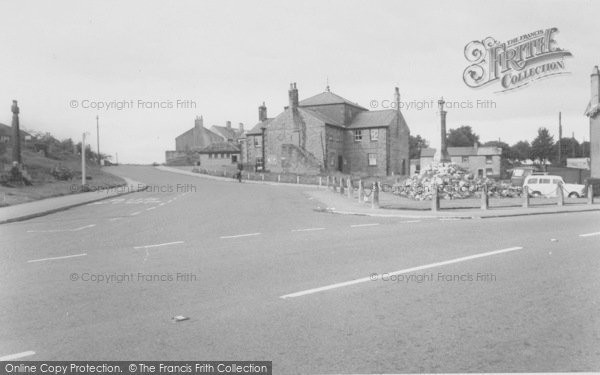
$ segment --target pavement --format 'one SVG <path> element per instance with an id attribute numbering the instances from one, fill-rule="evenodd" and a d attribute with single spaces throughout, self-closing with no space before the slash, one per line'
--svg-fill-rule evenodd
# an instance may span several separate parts
<path id="1" fill-rule="evenodd" d="M 84 193 L 72 194 L 44 199 L 0 208 L 0 224 L 31 219 L 86 204 L 116 197 L 143 189 L 145 185 L 123 176 L 126 182 L 126 186 L 97 191 L 92 191 Z M 78 187 L 78 184 L 72 185 Z"/>
<path id="2" fill-rule="evenodd" d="M 495 372 L 561 372 L 600 371 L 600 251 L 600 213 L 596 211 L 557 215 L 502 217 L 483 220 L 454 220 L 336 215 L 318 209 L 323 205 L 303 188 L 221 181 L 162 171 L 154 168 L 119 166 L 113 172 L 146 183 L 149 188 L 121 197 L 111 198 L 28 220 L 0 225 L 0 358 L 27 360 L 271 360 L 274 374 L 340 373 Z M 178 314 L 190 319 L 175 323 Z"/>

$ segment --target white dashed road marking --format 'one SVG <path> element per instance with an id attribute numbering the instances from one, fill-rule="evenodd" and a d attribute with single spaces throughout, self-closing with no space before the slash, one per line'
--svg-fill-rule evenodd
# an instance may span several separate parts
<path id="1" fill-rule="evenodd" d="M 134 212 L 129 215 L 131 216 L 135 216 L 140 214 L 142 212 L 138 211 L 136 212 Z"/>
<path id="2" fill-rule="evenodd" d="M 295 232 L 299 232 L 316 231 L 325 230 L 325 228 L 306 228 L 302 229 L 293 229 L 290 231 Z"/>
<path id="3" fill-rule="evenodd" d="M 465 261 L 489 256 L 521 250 L 524 248 L 522 247 L 513 247 L 509 248 L 482 253 L 429 264 L 386 273 L 386 275 L 393 276 L 422 270 L 461 262 Z M 344 282 L 329 285 L 280 296 L 281 299 L 293 298 L 329 290 L 377 280 L 381 278 L 379 274 L 372 274 L 371 276 Z"/>
<path id="4" fill-rule="evenodd" d="M 173 242 L 165 243 L 150 245 L 139 246 L 135 246 L 134 249 L 144 249 L 157 247 L 164 246 L 172 245 L 177 244 L 181 244 L 185 242 L 183 241 L 175 241 Z"/>
<path id="5" fill-rule="evenodd" d="M 97 224 L 92 224 L 84 226 L 78 228 L 70 229 L 64 229 L 44 230 L 29 230 L 26 232 L 31 233 L 47 233 L 66 232 L 73 232 L 94 227 Z"/>
<path id="6" fill-rule="evenodd" d="M 581 237 L 588 237 L 593 236 L 600 235 L 600 232 L 596 232 L 592 233 L 582 234 L 578 235 Z"/>
<path id="7" fill-rule="evenodd" d="M 156 207 L 150 207 L 145 210 L 148 211 L 156 209 Z"/>
<path id="8" fill-rule="evenodd" d="M 14 360 L 28 356 L 34 355 L 36 353 L 33 351 L 26 351 L 24 352 L 18 353 L 4 356 L 0 357 L 0 361 L 10 361 Z"/>
<path id="9" fill-rule="evenodd" d="M 354 228 L 359 227 L 377 226 L 380 224 L 378 223 L 370 223 L 368 224 L 359 224 L 351 225 L 350 227 Z"/>
<path id="10" fill-rule="evenodd" d="M 45 258 L 32 260 L 27 261 L 27 263 L 31 263 L 38 262 L 54 260 L 58 260 L 70 258 L 86 256 L 88 254 L 84 253 L 83 254 L 79 254 L 66 256 L 54 257 Z"/>
<path id="11" fill-rule="evenodd" d="M 262 234 L 260 233 L 250 233 L 248 234 L 244 234 L 228 236 L 222 236 L 219 238 L 223 239 L 238 238 L 242 237 L 255 236 Z"/>

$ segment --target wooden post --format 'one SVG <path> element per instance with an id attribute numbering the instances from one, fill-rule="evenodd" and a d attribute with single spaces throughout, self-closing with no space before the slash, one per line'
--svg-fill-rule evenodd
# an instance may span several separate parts
<path id="1" fill-rule="evenodd" d="M 353 189 L 352 182 L 349 176 L 347 179 L 347 195 L 349 199 L 352 199 L 353 197 Z"/>
<path id="2" fill-rule="evenodd" d="M 439 211 L 440 207 L 440 201 L 439 197 L 437 184 L 433 183 L 432 186 L 432 206 L 431 210 L 434 212 L 435 212 Z"/>
<path id="3" fill-rule="evenodd" d="M 364 202 L 364 193 L 362 179 L 359 179 L 358 186 L 358 202 L 359 204 L 363 204 Z"/>
<path id="4" fill-rule="evenodd" d="M 524 185 L 522 195 L 523 193 L 523 208 L 529 208 L 530 203 L 529 196 L 529 190 L 527 186 L 525 186 Z"/>
<path id="5" fill-rule="evenodd" d="M 264 174 L 261 174 L 261 179 L 264 183 Z"/>
<path id="6" fill-rule="evenodd" d="M 330 180 L 329 176 L 327 176 L 326 179 L 326 186 L 327 190 L 329 188 Z"/>
<path id="7" fill-rule="evenodd" d="M 481 209 L 483 210 L 487 210 L 489 207 L 489 202 L 488 189 L 487 184 L 484 184 L 483 187 L 481 194 Z"/>
<path id="8" fill-rule="evenodd" d="M 339 193 L 343 195 L 344 193 L 344 184 L 343 179 L 344 178 L 340 177 L 339 182 Z"/>
<path id="9" fill-rule="evenodd" d="M 297 178 L 296 181 L 297 179 L 297 184 L 299 184 L 300 180 L 299 174 L 298 176 L 297 174 Z"/>
<path id="10" fill-rule="evenodd" d="M 558 197 L 557 201 L 557 205 L 560 206 L 564 206 L 564 193 L 561 182 L 556 184 L 557 190 L 557 197 Z"/>
<path id="11" fill-rule="evenodd" d="M 248 171 L 247 175 L 247 179 L 250 180 L 250 174 Z"/>
<path id="12" fill-rule="evenodd" d="M 588 180 L 587 191 L 587 204 L 591 205 L 592 203 L 593 205 L 593 200 L 594 194 L 593 190 L 593 186 Z"/>
<path id="13" fill-rule="evenodd" d="M 319 186 L 318 184 L 319 188 L 321 188 L 322 184 L 322 178 L 323 177 L 319 176 Z"/>
<path id="14" fill-rule="evenodd" d="M 279 174 L 277 180 L 279 182 L 281 182 L 281 177 Z"/>
<path id="15" fill-rule="evenodd" d="M 336 178 L 334 175 L 332 178 L 332 188 L 333 192 L 337 192 L 336 179 Z"/>
<path id="16" fill-rule="evenodd" d="M 374 182 L 372 188 L 372 193 L 371 208 L 379 208 L 379 186 L 378 182 Z"/>

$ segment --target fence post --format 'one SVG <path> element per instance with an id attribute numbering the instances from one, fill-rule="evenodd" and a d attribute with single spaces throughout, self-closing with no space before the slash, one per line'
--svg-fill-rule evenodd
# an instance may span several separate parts
<path id="1" fill-rule="evenodd" d="M 352 182 L 349 176 L 347 179 L 347 194 L 349 199 L 352 199 L 353 197 L 353 189 Z"/>
<path id="2" fill-rule="evenodd" d="M 487 210 L 489 207 L 489 203 L 488 188 L 486 183 L 485 185 L 484 183 L 483 188 L 481 195 L 481 209 L 483 210 Z"/>
<path id="3" fill-rule="evenodd" d="M 559 183 L 556 184 L 557 188 L 557 195 L 558 199 L 557 204 L 559 206 L 564 206 L 564 192 L 561 184 Z"/>
<path id="4" fill-rule="evenodd" d="M 318 184 L 319 188 L 321 188 L 322 184 L 322 178 L 323 177 L 319 176 L 319 186 Z"/>
<path id="5" fill-rule="evenodd" d="M 358 186 L 358 202 L 359 204 L 363 204 L 364 202 L 364 195 L 362 179 L 359 179 Z"/>
<path id="6" fill-rule="evenodd" d="M 594 194 L 593 190 L 593 186 L 588 180 L 587 191 L 587 204 L 591 205 L 592 203 L 593 205 L 593 200 Z"/>
<path id="7" fill-rule="evenodd" d="M 247 179 L 250 180 L 250 174 L 248 171 L 247 175 Z"/>
<path id="8" fill-rule="evenodd" d="M 529 191 L 528 186 L 524 186 L 523 188 L 523 192 L 522 193 L 524 198 L 523 203 L 523 208 L 529 208 L 530 203 L 529 196 Z"/>
<path id="9" fill-rule="evenodd" d="M 371 208 L 379 208 L 379 186 L 378 182 L 374 182 L 373 185 L 372 189 L 372 193 Z"/>
<path id="10" fill-rule="evenodd" d="M 297 174 L 297 178 L 296 181 L 297 179 L 297 184 L 299 184 L 300 180 L 299 174 L 298 176 Z"/>
<path id="11" fill-rule="evenodd" d="M 326 176 L 326 189 L 329 189 L 330 180 L 329 176 Z"/>
<path id="12" fill-rule="evenodd" d="M 333 192 L 337 192 L 336 179 L 336 178 L 334 175 L 332 178 L 332 188 Z"/>
<path id="13" fill-rule="evenodd" d="M 343 195 L 344 193 L 344 184 L 343 179 L 344 178 L 340 177 L 339 182 L 339 193 Z"/>
<path id="14" fill-rule="evenodd" d="M 224 177 L 226 177 L 226 170 L 224 170 Z"/>
<path id="15" fill-rule="evenodd" d="M 436 183 L 432 183 L 432 205 L 431 209 L 434 213 L 435 212 L 439 211 L 440 207 L 440 201 L 438 192 L 438 188 Z"/>
<path id="16" fill-rule="evenodd" d="M 264 183 L 264 174 L 261 174 L 261 179 Z"/>
<path id="17" fill-rule="evenodd" d="M 280 183 L 281 181 L 281 177 L 278 173 L 277 181 Z"/>

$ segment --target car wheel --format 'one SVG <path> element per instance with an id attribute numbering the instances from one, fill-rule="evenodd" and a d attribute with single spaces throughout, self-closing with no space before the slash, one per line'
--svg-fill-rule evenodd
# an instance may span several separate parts
<path id="1" fill-rule="evenodd" d="M 568 197 L 571 198 L 580 198 L 579 194 L 575 192 L 573 192 L 569 194 Z"/>
<path id="2" fill-rule="evenodd" d="M 531 193 L 531 196 L 536 198 L 541 197 L 541 193 L 539 191 L 535 191 Z"/>

